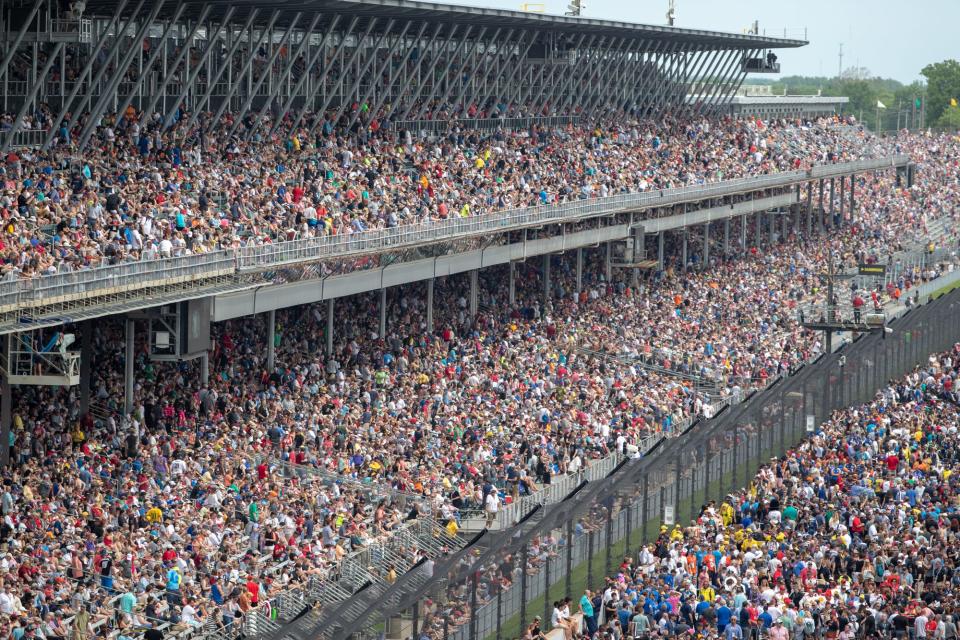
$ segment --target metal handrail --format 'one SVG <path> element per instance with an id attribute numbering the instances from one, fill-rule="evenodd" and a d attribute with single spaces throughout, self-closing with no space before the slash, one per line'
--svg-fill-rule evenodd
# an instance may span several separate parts
<path id="1" fill-rule="evenodd" d="M 113 291 L 143 289 L 155 283 L 167 283 L 178 280 L 200 280 L 226 274 L 238 275 L 282 266 L 419 245 L 548 224 L 556 224 L 584 218 L 670 205 L 777 187 L 787 187 L 810 179 L 861 171 L 880 170 L 904 165 L 909 159 L 907 155 L 898 155 L 880 159 L 855 161 L 815 167 L 816 172 L 803 170 L 640 193 L 630 193 L 553 205 L 509 210 L 439 222 L 417 223 L 344 235 L 327 236 L 260 246 L 221 250 L 185 256 L 126 262 L 119 264 L 13 281 L 0 281 L 0 308 L 14 308 L 29 316 L 29 308 L 67 297 L 106 295 Z"/>
<path id="2" fill-rule="evenodd" d="M 532 126 L 546 126 L 555 127 L 579 123 L 584 119 L 580 116 L 533 116 L 529 117 L 501 118 L 463 118 L 432 120 L 413 120 L 395 121 L 389 124 L 391 129 L 398 131 L 407 130 L 413 132 L 430 132 L 437 133 L 446 132 L 457 128 L 465 130 L 516 130 L 528 128 Z"/>

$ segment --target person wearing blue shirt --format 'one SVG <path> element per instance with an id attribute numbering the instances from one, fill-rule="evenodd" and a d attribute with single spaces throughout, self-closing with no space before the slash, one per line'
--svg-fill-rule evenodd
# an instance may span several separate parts
<path id="1" fill-rule="evenodd" d="M 730 624 L 732 616 L 732 611 L 725 603 L 721 601 L 719 606 L 716 611 L 717 617 L 717 628 L 720 633 L 724 633 L 726 627 Z"/>
<path id="2" fill-rule="evenodd" d="M 770 614 L 768 609 L 765 609 L 758 617 L 759 622 L 761 623 L 764 629 L 769 629 L 772 627 L 773 621 L 772 615 Z"/>
<path id="3" fill-rule="evenodd" d="M 591 636 L 597 632 L 597 622 L 594 609 L 592 602 L 592 593 L 588 588 L 584 593 L 579 602 L 580 608 L 588 628 L 588 632 Z"/>

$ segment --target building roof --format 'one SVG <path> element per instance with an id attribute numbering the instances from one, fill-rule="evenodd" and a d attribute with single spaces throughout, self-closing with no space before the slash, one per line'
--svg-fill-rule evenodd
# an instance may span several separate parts
<path id="1" fill-rule="evenodd" d="M 310 14 L 320 12 L 323 16 L 337 14 L 360 17 L 358 28 L 363 29 L 369 19 L 377 18 L 381 25 L 390 19 L 447 23 L 462 28 L 470 25 L 489 29 L 536 29 L 554 33 L 602 35 L 641 40 L 664 40 L 694 46 L 705 46 L 716 49 L 742 48 L 747 49 L 792 48 L 806 45 L 807 41 L 763 36 L 640 24 L 583 17 L 572 17 L 499 9 L 406 0 L 184 0 L 187 6 L 184 17 L 197 18 L 205 5 L 212 5 L 211 19 L 218 20 L 230 6 L 235 7 L 234 21 L 242 21 L 254 7 L 260 9 L 260 17 L 265 20 L 274 9 L 285 13 L 276 23 L 280 27 L 298 11 Z M 108 15 L 115 11 L 118 0 L 87 0 L 87 14 Z M 177 1 L 166 0 L 159 18 L 169 17 L 176 9 Z M 324 26 L 325 16 L 318 25 L 318 30 Z M 130 1 L 128 9 L 136 4 Z"/>

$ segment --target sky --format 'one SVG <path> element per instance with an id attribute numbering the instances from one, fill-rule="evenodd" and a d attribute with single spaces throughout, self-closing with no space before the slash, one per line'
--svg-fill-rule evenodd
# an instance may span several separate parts
<path id="1" fill-rule="evenodd" d="M 893 78 L 905 83 L 920 79 L 920 71 L 926 64 L 949 58 L 960 58 L 960 44 L 957 39 L 957 27 L 960 23 L 960 0 L 739 0 L 676 0 L 676 26 L 734 32 L 741 32 L 755 20 L 759 20 L 761 33 L 766 29 L 768 35 L 782 34 L 786 28 L 788 36 L 803 39 L 804 29 L 810 44 L 802 48 L 781 50 L 778 55 L 783 75 L 817 75 L 836 76 L 838 68 L 840 43 L 843 43 L 843 67 L 864 66 L 874 75 Z M 657 25 L 664 25 L 668 0 L 584 0 L 583 16 Z M 463 4 L 519 10 L 524 2 L 534 3 L 538 0 L 448 0 L 450 4 Z M 569 0 L 540 0 L 546 7 L 546 13 L 563 14 Z"/>

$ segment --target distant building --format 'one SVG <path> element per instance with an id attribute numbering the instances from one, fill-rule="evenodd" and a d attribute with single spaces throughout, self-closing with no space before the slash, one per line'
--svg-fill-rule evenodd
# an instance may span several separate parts
<path id="1" fill-rule="evenodd" d="M 773 95 L 771 85 L 742 85 L 727 104 L 721 106 L 721 111 L 733 115 L 752 115 L 767 118 L 790 117 L 817 117 L 841 112 L 844 106 L 850 102 L 848 97 L 832 97 L 817 95 L 803 96 Z M 701 95 L 687 95 L 687 103 L 695 103 L 703 99 Z"/>

